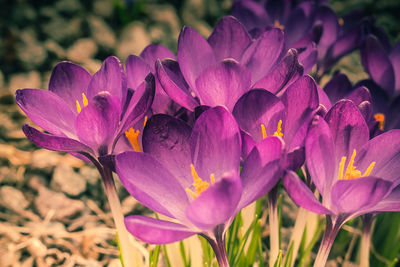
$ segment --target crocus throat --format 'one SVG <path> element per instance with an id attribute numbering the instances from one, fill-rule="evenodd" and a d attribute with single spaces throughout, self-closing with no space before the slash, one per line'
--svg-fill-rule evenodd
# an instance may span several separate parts
<path id="1" fill-rule="evenodd" d="M 138 139 L 140 132 L 139 130 L 135 130 L 135 129 L 131 127 L 128 131 L 125 131 L 125 135 L 135 152 L 142 152 L 142 150 L 139 144 L 139 140 Z M 147 116 L 145 116 L 144 119 L 144 123 L 143 128 L 144 128 L 147 122 Z"/>
<path id="2" fill-rule="evenodd" d="M 276 19 L 274 22 L 274 27 L 278 28 L 282 30 L 286 29 L 285 28 L 285 26 L 281 24 L 280 24 L 279 20 Z"/>
<path id="3" fill-rule="evenodd" d="M 88 104 L 88 100 L 84 93 L 82 93 L 82 102 L 84 107 L 86 107 Z M 76 100 L 76 104 L 77 112 L 80 113 L 82 109 L 80 105 L 78 100 Z"/>
<path id="4" fill-rule="evenodd" d="M 198 175 L 195 169 L 193 164 L 190 165 L 191 169 L 191 173 L 194 181 L 193 185 L 195 192 L 188 188 L 185 189 L 186 191 L 192 195 L 193 199 L 195 199 L 209 187 L 211 185 L 206 181 L 202 180 Z M 211 184 L 214 184 L 215 182 L 215 175 L 211 173 L 210 178 Z"/>
<path id="5" fill-rule="evenodd" d="M 374 117 L 377 122 L 378 122 L 378 126 L 381 131 L 383 131 L 384 130 L 385 116 L 383 113 L 377 113 L 373 115 L 375 116 Z"/>
<path id="6" fill-rule="evenodd" d="M 344 173 L 344 168 L 347 157 L 342 157 L 341 160 L 339 167 L 339 174 L 338 178 L 339 180 L 343 179 L 347 180 L 354 179 L 362 177 L 369 176 L 371 172 L 374 167 L 376 162 L 372 162 L 364 173 L 365 174 L 361 174 L 361 171 L 357 170 L 355 165 L 354 167 L 354 160 L 356 155 L 356 151 L 354 148 L 350 161 Z"/>
<path id="7" fill-rule="evenodd" d="M 283 137 L 282 128 L 282 120 L 279 120 L 278 124 L 277 129 L 274 134 L 273 136 L 278 136 L 282 138 Z M 264 140 L 267 136 L 266 129 L 264 124 L 261 124 L 261 129 L 263 138 Z"/>

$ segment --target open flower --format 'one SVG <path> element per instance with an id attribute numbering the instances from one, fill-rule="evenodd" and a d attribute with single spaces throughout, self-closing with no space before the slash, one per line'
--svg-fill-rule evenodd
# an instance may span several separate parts
<path id="1" fill-rule="evenodd" d="M 32 142 L 41 147 L 52 150 L 74 153 L 76 152 L 92 160 L 98 157 L 113 153 L 114 148 L 119 138 L 134 124 L 142 118 L 151 105 L 154 94 L 154 77 L 150 75 L 137 87 L 133 96 L 128 97 L 127 91 L 126 78 L 122 64 L 114 57 L 109 57 L 104 62 L 101 69 L 92 76 L 84 68 L 69 62 L 61 62 L 53 70 L 49 84 L 49 91 L 38 89 L 24 89 L 16 91 L 16 101 L 20 108 L 29 116 L 31 120 L 44 130 L 51 134 L 44 133 L 28 125 L 23 125 L 23 131 Z"/>
<path id="2" fill-rule="evenodd" d="M 303 73 L 303 67 L 298 63 L 296 50 L 290 50 L 286 54 L 283 32 L 279 29 L 271 29 L 253 40 L 241 23 L 232 17 L 224 17 L 216 26 L 210 37 L 206 40 L 192 28 L 186 27 L 181 32 L 178 43 L 177 61 L 171 60 L 158 61 L 156 67 L 158 78 L 165 91 L 175 102 L 192 111 L 199 105 L 215 106 L 222 105 L 231 110 L 239 97 L 252 88 L 263 88 L 276 93 L 284 90 Z M 231 42 L 226 40 L 236 40 Z"/>
<path id="3" fill-rule="evenodd" d="M 389 131 L 369 140 L 369 129 L 361 113 L 351 100 L 342 100 L 335 104 L 331 110 L 326 114 L 325 119 L 316 115 L 309 129 L 305 143 L 306 153 L 306 166 L 312 181 L 322 198 L 322 203 L 317 199 L 311 189 L 292 171 L 288 171 L 284 177 L 284 184 L 287 191 L 296 204 L 311 211 L 322 214 L 327 214 L 327 229 L 320 249 L 321 255 L 315 262 L 315 266 L 323 266 L 335 237 L 342 225 L 348 220 L 357 216 L 378 211 L 384 206 L 388 210 L 397 206 L 392 201 L 398 193 L 389 197 L 392 190 L 400 181 L 400 176 L 399 172 L 400 162 L 399 150 L 400 146 L 400 130 Z"/>
<path id="4" fill-rule="evenodd" d="M 218 243 L 224 247 L 223 238 L 225 231 L 238 211 L 266 193 L 278 181 L 281 174 L 281 166 L 283 146 L 281 140 L 276 137 L 269 137 L 255 147 L 244 164 L 239 175 L 241 148 L 241 140 L 239 128 L 233 116 L 223 107 L 216 107 L 203 112 L 197 120 L 193 129 L 181 120 L 165 115 L 156 115 L 151 118 L 146 126 L 143 138 L 143 146 L 146 153 L 126 152 L 116 156 L 116 170 L 122 183 L 131 195 L 146 206 L 155 211 L 174 219 L 174 221 L 168 221 L 135 215 L 126 217 L 125 222 L 128 229 L 134 236 L 149 243 L 162 244 L 181 240 L 194 234 L 201 234 Z"/>

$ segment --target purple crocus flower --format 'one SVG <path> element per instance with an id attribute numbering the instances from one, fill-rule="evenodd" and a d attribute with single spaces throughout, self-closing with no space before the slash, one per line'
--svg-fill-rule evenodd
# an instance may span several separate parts
<path id="1" fill-rule="evenodd" d="M 283 90 L 302 74 L 303 69 L 298 63 L 296 50 L 290 50 L 281 61 L 281 57 L 285 55 L 283 32 L 279 29 L 272 29 L 263 33 L 259 38 L 253 40 L 241 23 L 232 17 L 225 17 L 218 23 L 210 37 L 206 40 L 192 28 L 186 27 L 181 32 L 178 43 L 178 61 L 166 60 L 157 62 L 156 67 L 158 78 L 165 91 L 175 102 L 192 111 L 199 105 L 215 106 L 222 105 L 231 110 L 239 97 L 252 88 L 263 88 L 277 92 Z M 226 40 L 236 40 L 231 42 Z"/>
<path id="2" fill-rule="evenodd" d="M 399 151 L 400 147 L 400 130 L 389 131 L 370 140 L 368 127 L 361 113 L 355 104 L 349 100 L 341 100 L 333 106 L 324 118 L 316 116 L 309 128 L 305 143 L 306 155 L 306 166 L 312 181 L 322 198 L 322 202 L 318 201 L 313 192 L 293 171 L 288 171 L 284 177 L 284 184 L 287 191 L 296 204 L 311 211 L 327 215 L 327 228 L 314 266 L 324 266 L 334 239 L 343 224 L 350 219 L 368 213 L 381 210 L 382 205 L 388 211 L 399 203 L 393 204 L 391 193 L 393 188 L 400 182 L 398 169 L 400 165 Z"/>
<path id="3" fill-rule="evenodd" d="M 241 148 L 241 140 L 239 128 L 233 116 L 223 107 L 215 107 L 203 112 L 195 123 L 193 130 L 184 122 L 176 118 L 161 114 L 153 116 L 146 125 L 143 140 L 143 146 L 146 153 L 126 152 L 116 156 L 116 170 L 122 183 L 131 195 L 150 209 L 174 219 L 174 222 L 136 215 L 125 217 L 125 223 L 129 231 L 138 238 L 148 243 L 163 244 L 178 241 L 195 234 L 201 234 L 208 240 L 214 249 L 220 266 L 228 266 L 224 242 L 224 234 L 237 212 L 241 209 L 266 193 L 280 179 L 283 145 L 279 137 L 269 137 L 255 147 L 244 162 L 242 171 L 239 175 Z"/>
<path id="4" fill-rule="evenodd" d="M 316 62 L 317 56 L 317 52 L 315 42 L 318 38 L 318 29 L 314 27 L 314 23 L 317 6 L 313 1 L 304 1 L 294 6 L 292 1 L 278 1 L 270 0 L 261 2 L 257 2 L 252 0 L 243 0 L 234 2 L 232 9 L 232 15 L 239 19 L 253 35 L 256 36 L 264 31 L 274 27 L 282 29 L 285 34 L 286 46 L 289 48 L 295 48 L 300 52 L 299 59 L 304 67 L 306 73 L 308 73 Z"/>
<path id="5" fill-rule="evenodd" d="M 96 161 L 96 157 L 112 154 L 118 140 L 131 126 L 141 119 L 150 107 L 154 94 L 154 78 L 151 74 L 137 87 L 134 95 L 129 98 L 127 93 L 126 78 L 122 64 L 114 57 L 109 57 L 104 62 L 100 70 L 92 76 L 84 68 L 69 62 L 61 62 L 53 70 L 49 84 L 49 91 L 38 89 L 27 89 L 17 90 L 16 95 L 17 104 L 31 119 L 35 123 L 50 134 L 44 133 L 26 124 L 23 128 L 24 133 L 32 142 L 41 147 L 52 150 L 78 153 L 87 160 Z"/>
<path id="6" fill-rule="evenodd" d="M 280 136 L 284 141 L 287 147 L 288 155 L 287 168 L 297 170 L 304 162 L 304 139 L 309 124 L 319 106 L 318 90 L 315 81 L 309 76 L 303 76 L 291 85 L 283 94 L 280 98 L 268 91 L 261 89 L 257 89 L 251 90 L 242 96 L 236 104 L 233 110 L 233 114 L 237 120 L 242 131 L 243 145 L 243 154 L 246 155 L 251 151 L 255 144 L 259 142 L 268 136 Z"/>

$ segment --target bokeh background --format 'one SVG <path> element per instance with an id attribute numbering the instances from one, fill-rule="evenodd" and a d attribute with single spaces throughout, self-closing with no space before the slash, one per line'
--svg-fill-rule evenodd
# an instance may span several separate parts
<path id="1" fill-rule="evenodd" d="M 39 149 L 27 140 L 21 130 L 22 123 L 31 123 L 15 104 L 14 93 L 19 88 L 41 88 L 46 89 L 52 68 L 60 61 L 67 60 L 80 64 L 93 73 L 99 69 L 103 59 L 114 54 L 123 61 L 131 54 L 139 54 L 149 43 L 159 43 L 176 52 L 177 39 L 183 25 L 192 26 L 204 36 L 208 36 L 218 19 L 230 13 L 231 0 L 177 0 L 168 1 L 154 0 L 88 0 L 0 0 L 0 266 L 119 266 L 118 253 L 115 247 L 113 224 L 100 178 L 96 170 L 70 155 Z M 396 261 L 400 250 L 400 214 L 380 214 L 374 229 L 370 266 L 400 266 Z M 344 1 L 336 0 L 329 3 L 340 16 L 356 8 L 362 10 L 366 15 L 375 17 L 376 23 L 384 28 L 394 43 L 400 39 L 400 0 L 360 0 Z M 335 242 L 328 266 L 353 266 L 357 260 L 361 221 L 357 219 L 346 225 Z M 354 82 L 367 77 L 360 63 L 359 52 L 355 51 L 340 61 L 333 71 L 340 68 Z M 293 226 L 296 208 L 285 195 L 282 211 L 283 241 Z M 118 188 L 125 214 L 147 212 L 144 208 L 129 196 L 123 188 Z M 330 74 L 321 81 L 326 83 Z M 160 266 L 166 263 L 160 260 Z"/>

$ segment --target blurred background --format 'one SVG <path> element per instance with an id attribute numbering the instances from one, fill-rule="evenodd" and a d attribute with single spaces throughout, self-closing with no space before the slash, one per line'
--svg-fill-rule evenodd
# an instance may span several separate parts
<path id="1" fill-rule="evenodd" d="M 177 39 L 183 25 L 192 26 L 206 38 L 211 32 L 212 28 L 221 17 L 230 14 L 231 0 L 173 0 L 169 1 L 153 0 L 80 0 L 0 0 L 0 267 L 7 266 L 119 266 L 118 253 L 115 248 L 113 224 L 100 178 L 96 170 L 70 155 L 39 149 L 27 140 L 21 130 L 23 123 L 30 122 L 15 104 L 14 93 L 19 88 L 41 88 L 46 89 L 52 68 L 60 61 L 67 60 L 80 64 L 93 73 L 97 71 L 105 58 L 114 54 L 123 61 L 131 54 L 139 54 L 149 43 L 159 43 L 176 52 Z M 366 16 L 375 16 L 377 24 L 384 28 L 394 43 L 400 39 L 400 0 L 360 0 L 344 1 L 336 0 L 329 3 L 340 16 L 356 8 L 362 10 Z M 371 254 L 371 266 L 395 266 L 400 249 L 400 214 L 380 214 L 376 223 Z M 350 262 L 357 262 L 357 246 L 360 234 L 360 220 L 353 220 L 339 235 L 332 252 L 330 266 L 352 266 Z M 341 60 L 336 68 L 348 74 L 352 82 L 367 77 L 359 61 L 359 52 L 356 51 Z M 120 195 L 125 213 L 145 212 L 144 208 L 135 202 L 121 187 Z M 289 232 L 294 222 L 288 218 L 286 226 Z M 296 209 L 289 202 L 290 209 Z"/>

